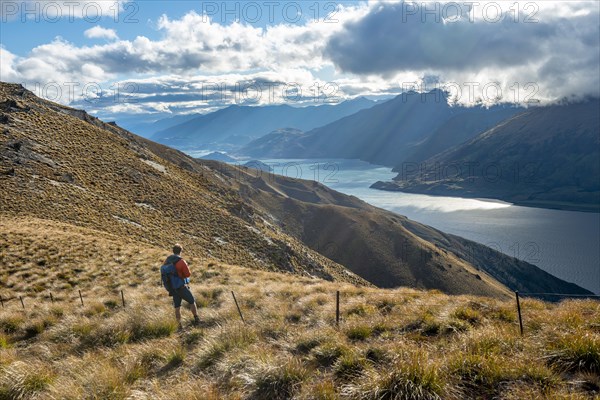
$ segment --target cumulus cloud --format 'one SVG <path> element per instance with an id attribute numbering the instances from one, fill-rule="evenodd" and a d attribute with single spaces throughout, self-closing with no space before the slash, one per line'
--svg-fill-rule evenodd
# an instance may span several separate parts
<path id="1" fill-rule="evenodd" d="M 268 74 L 273 82 L 294 82 L 289 73 L 280 71 L 303 71 L 304 76 L 312 76 L 310 70 L 318 70 L 331 63 L 322 57 L 323 48 L 329 36 L 343 27 L 341 23 L 325 23 L 321 20 L 312 20 L 299 24 L 283 23 L 266 27 L 257 27 L 237 21 L 224 25 L 215 22 L 206 16 L 191 11 L 179 19 L 171 19 L 164 14 L 156 21 L 155 27 L 161 35 L 157 40 L 139 36 L 131 40 L 119 40 L 115 31 L 98 26 L 84 31 L 87 38 L 104 38 L 113 40 L 106 44 L 78 46 L 60 37 L 34 48 L 24 57 L 6 57 L 6 67 L 0 73 L 0 79 L 28 83 L 35 86 L 52 82 L 62 85 L 71 85 L 75 83 L 80 87 L 99 84 L 103 85 L 131 76 L 180 76 L 183 80 L 196 76 L 234 75 L 231 71 L 240 71 L 241 83 L 250 74 L 260 71 L 262 75 Z M 356 19 L 365 14 L 367 7 L 363 4 L 356 7 L 342 7 L 336 15 L 340 22 Z M 76 99 L 60 99 L 67 103 Z M 81 97 L 88 97 L 84 92 Z"/>
<path id="2" fill-rule="evenodd" d="M 9 51 L 5 49 L 3 45 L 0 44 L 0 80 L 4 81 L 13 82 L 17 82 L 19 78 L 19 74 L 14 68 L 15 62 L 17 57 Z"/>
<path id="3" fill-rule="evenodd" d="M 496 84 L 506 96 L 517 83 L 523 86 L 530 83 L 536 85 L 537 96 L 545 99 L 574 95 L 599 95 L 600 31 L 598 23 L 600 5 L 595 2 L 500 3 L 496 2 L 481 3 L 474 8 L 463 3 L 426 3 L 398 2 L 379 4 L 360 20 L 347 23 L 343 30 L 331 35 L 324 53 L 343 71 L 363 75 L 375 74 L 394 79 L 399 72 L 411 72 L 427 76 L 435 76 L 440 82 L 449 81 L 468 83 Z M 523 92 L 508 100 L 522 99 L 528 95 Z"/>
<path id="4" fill-rule="evenodd" d="M 14 61 L 13 68 L 27 79 L 35 79 L 36 74 L 44 80 L 50 72 L 56 75 L 80 75 L 83 80 L 87 77 L 81 73 L 81 64 L 94 64 L 105 73 L 105 79 L 113 78 L 120 74 L 158 73 L 162 74 L 171 72 L 181 74 L 216 73 L 292 67 L 297 68 L 319 68 L 329 62 L 320 57 L 328 35 L 341 28 L 341 24 L 327 24 L 316 21 L 310 21 L 303 25 L 283 24 L 261 28 L 236 21 L 227 25 L 216 23 L 205 16 L 192 11 L 179 19 L 173 20 L 164 15 L 156 22 L 156 29 L 163 34 L 159 40 L 152 40 L 144 36 L 139 36 L 132 40 L 117 40 L 103 45 L 87 46 L 77 46 L 60 38 L 32 49 L 29 55 Z M 86 37 L 93 38 L 117 39 L 114 31 L 99 26 L 86 30 Z M 350 19 L 359 14 L 358 9 L 350 8 L 338 14 L 340 19 Z"/>
<path id="5" fill-rule="evenodd" d="M 104 28 L 97 25 L 87 30 L 83 33 L 87 38 L 94 39 L 101 39 L 114 40 L 118 39 L 116 31 L 112 29 Z"/>

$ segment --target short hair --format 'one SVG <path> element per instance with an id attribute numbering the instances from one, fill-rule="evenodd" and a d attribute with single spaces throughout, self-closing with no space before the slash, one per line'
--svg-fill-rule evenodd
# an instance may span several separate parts
<path id="1" fill-rule="evenodd" d="M 177 255 L 179 255 L 183 249 L 181 245 L 179 244 L 175 244 L 173 247 L 173 253 Z"/>

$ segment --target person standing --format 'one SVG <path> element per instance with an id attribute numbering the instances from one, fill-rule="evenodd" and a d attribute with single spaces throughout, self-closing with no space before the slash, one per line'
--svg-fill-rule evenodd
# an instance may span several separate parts
<path id="1" fill-rule="evenodd" d="M 175 268 L 175 274 L 178 276 L 171 280 L 181 279 L 183 284 L 175 286 L 171 293 L 173 298 L 173 303 L 175 310 L 175 316 L 180 330 L 182 329 L 180 308 L 183 300 L 190 304 L 190 308 L 194 318 L 194 325 L 198 325 L 200 321 L 197 312 L 197 308 L 195 300 L 189 286 L 189 281 L 191 274 L 188 264 L 181 256 L 183 249 L 180 244 L 175 244 L 173 247 L 173 254 L 167 257 L 164 264 L 172 264 Z"/>

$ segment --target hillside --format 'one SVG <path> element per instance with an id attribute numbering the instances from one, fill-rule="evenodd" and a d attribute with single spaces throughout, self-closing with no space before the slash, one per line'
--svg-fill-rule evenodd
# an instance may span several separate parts
<path id="1" fill-rule="evenodd" d="M 508 287 L 532 292 L 561 290 L 570 293 L 590 293 L 542 272 L 535 266 L 492 252 L 478 244 L 446 239 L 447 250 L 442 251 L 424 235 L 412 233 L 407 227 L 419 226 L 414 232 L 430 232 L 428 228 L 329 189 L 319 183 L 278 177 L 256 170 L 209 161 L 200 161 L 93 118 L 82 112 L 57 105 L 37 98 L 17 85 L 2 84 L 2 173 L 0 177 L 4 188 L 0 202 L 2 215 L 44 218 L 97 230 L 167 249 L 174 241 L 181 242 L 192 256 L 258 269 L 290 272 L 302 275 L 362 284 L 372 283 L 384 287 L 408 286 L 431 289 L 436 288 L 452 294 L 472 294 L 509 297 Z M 507 277 L 517 275 L 524 280 L 515 288 Z M 470 258 L 459 250 L 468 246 L 477 257 Z"/>
<path id="2" fill-rule="evenodd" d="M 354 197 L 335 192 L 317 183 L 289 179 L 269 173 L 252 170 L 240 170 L 228 165 L 215 165 L 223 174 L 236 182 L 237 189 L 246 204 L 250 204 L 272 216 L 284 226 L 286 231 L 314 250 L 343 265 L 360 276 L 380 287 L 409 286 L 419 288 L 436 288 L 448 293 L 458 294 L 465 293 L 477 294 L 496 293 L 503 286 L 524 292 L 549 293 L 569 293 L 592 294 L 576 285 L 560 280 L 531 264 L 505 255 L 490 248 L 462 238 L 444 233 L 404 217 L 372 206 Z"/>
<path id="3" fill-rule="evenodd" d="M 174 242 L 181 242 L 191 254 L 255 268 L 285 271 L 326 278 L 364 282 L 341 266 L 312 251 L 245 205 L 237 195 L 216 172 L 184 154 L 141 138 L 119 128 L 96 119 L 83 112 L 42 100 L 17 85 L 2 84 L 0 88 L 1 132 L 0 138 L 1 154 L 0 179 L 3 189 L 0 198 L 0 209 L 3 216 L 32 216 L 90 228 L 165 248 Z"/>
<path id="4" fill-rule="evenodd" d="M 427 400 L 500 399 L 591 399 L 600 394 L 600 309 L 594 300 L 565 301 L 555 305 L 531 299 L 521 299 L 525 335 L 520 337 L 515 302 L 472 296 L 448 296 L 436 291 L 374 289 L 286 274 L 253 270 L 189 257 L 193 275 L 192 287 L 200 308 L 201 326 L 192 327 L 190 313 L 184 310 L 184 331 L 177 332 L 169 297 L 154 281 L 157 271 L 146 266 L 159 264 L 165 254 L 164 249 L 87 228 L 27 217 L 0 219 L 2 265 L 11 265 L 9 288 L 0 290 L 5 303 L 0 310 L 0 399 L 147 399 L 172 400 L 263 399 L 337 399 L 360 400 L 387 398 Z M 335 324 L 335 291 L 340 290 L 340 324 Z M 235 293 L 246 323 L 242 324 L 230 292 Z M 24 293 L 25 309 L 12 297 Z M 83 292 L 84 306 L 80 305 L 77 289 Z M 39 287 L 38 292 L 27 290 L 32 286 Z M 127 305 L 121 304 L 121 289 Z"/>
<path id="5" fill-rule="evenodd" d="M 592 211 L 600 210 L 600 109 L 600 100 L 596 99 L 574 104 L 533 107 L 462 144 L 428 159 L 423 164 L 427 166 L 422 172 L 411 174 L 399 174 L 391 184 L 379 183 L 373 187 L 411 192 L 470 197 L 490 197 L 524 205 Z M 441 176 L 439 171 L 447 166 L 460 166 L 446 176 Z M 473 166 L 467 171 L 467 165 Z"/>
<path id="6" fill-rule="evenodd" d="M 279 141 L 272 134 L 267 147 L 260 139 L 249 143 L 238 152 L 256 157 L 285 158 L 335 158 L 358 159 L 377 164 L 394 167 L 408 161 L 415 162 L 432 155 L 434 151 L 444 150 L 462 142 L 492 127 L 501 121 L 512 116 L 522 109 L 509 106 L 475 107 L 449 106 L 445 92 L 437 90 L 423 94 L 412 92 L 402 94 L 391 100 L 317 128 L 292 138 L 288 135 L 280 135 Z"/>
<path id="7" fill-rule="evenodd" d="M 151 138 L 156 141 L 176 148 L 195 149 L 215 149 L 228 150 L 236 148 L 252 140 L 267 134 L 277 129 L 292 128 L 307 130 L 326 124 L 366 108 L 373 106 L 375 102 L 362 97 L 333 105 L 328 104 L 303 107 L 294 107 L 287 105 L 275 105 L 258 107 L 233 105 L 215 112 L 198 116 L 184 122 L 156 132 Z"/>

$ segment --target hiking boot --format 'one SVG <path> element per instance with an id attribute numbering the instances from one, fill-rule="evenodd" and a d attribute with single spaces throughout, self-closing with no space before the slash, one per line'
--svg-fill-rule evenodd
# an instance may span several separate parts
<path id="1" fill-rule="evenodd" d="M 193 325 L 195 326 L 199 326 L 200 324 L 200 320 L 198 316 L 196 316 L 198 315 L 194 316 L 194 320 Z"/>
<path id="2" fill-rule="evenodd" d="M 181 323 L 178 324 L 177 332 L 181 332 L 183 331 L 183 327 Z"/>

